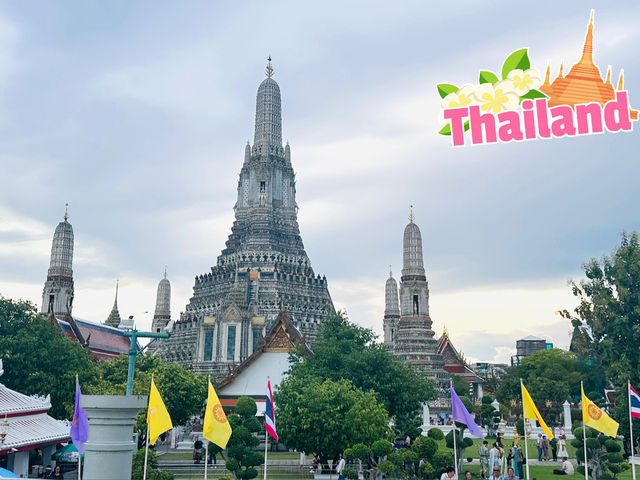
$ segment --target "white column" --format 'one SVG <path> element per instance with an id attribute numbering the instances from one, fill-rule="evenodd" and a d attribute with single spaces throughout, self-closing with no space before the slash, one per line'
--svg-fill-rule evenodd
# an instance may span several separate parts
<path id="1" fill-rule="evenodd" d="M 496 411 L 499 411 L 499 403 L 495 398 L 491 405 L 493 406 Z"/>
<path id="2" fill-rule="evenodd" d="M 82 395 L 81 400 L 81 406 L 86 410 L 89 424 L 89 436 L 85 446 L 84 480 L 105 480 L 112 479 L 131 480 L 132 457 L 137 447 L 133 440 L 133 430 L 138 412 L 147 406 L 147 396 L 114 396 Z"/>
<path id="3" fill-rule="evenodd" d="M 427 402 L 423 403 L 422 417 L 423 425 L 422 423 L 423 431 L 427 431 L 430 427 L 430 412 L 429 407 Z"/>
<path id="4" fill-rule="evenodd" d="M 570 406 L 569 402 L 565 400 L 563 404 L 564 426 L 565 434 L 571 433 L 571 429 L 572 425 L 571 416 Z"/>
<path id="5" fill-rule="evenodd" d="M 29 457 L 29 451 L 21 451 L 14 454 L 13 472 L 20 476 L 25 478 L 28 477 Z"/>

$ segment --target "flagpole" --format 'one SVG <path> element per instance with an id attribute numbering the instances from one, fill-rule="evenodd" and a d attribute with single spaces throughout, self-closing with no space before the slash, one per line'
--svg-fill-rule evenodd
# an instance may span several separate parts
<path id="1" fill-rule="evenodd" d="M 268 479 L 267 478 L 267 457 L 268 447 L 267 449 L 268 443 L 268 434 L 265 426 L 265 453 L 264 472 L 264 477 L 263 475 L 264 480 Z"/>
<path id="2" fill-rule="evenodd" d="M 584 421 L 584 412 L 582 416 L 583 438 L 583 442 L 585 470 L 585 480 L 588 480 L 588 462 L 587 452 L 586 431 L 586 427 Z M 581 408 L 583 412 L 585 407 L 584 402 L 584 396 L 583 381 L 581 381 Z"/>
<path id="3" fill-rule="evenodd" d="M 524 407 L 524 403 L 523 384 L 522 379 L 520 379 L 521 387 L 521 396 L 523 412 L 523 430 L 525 449 L 525 455 L 526 463 L 525 461 L 526 473 L 526 480 L 529 480 L 530 476 L 529 468 L 528 449 L 527 426 L 527 419 L 525 416 Z"/>
<path id="4" fill-rule="evenodd" d="M 148 451 L 149 443 L 149 424 L 147 424 L 146 438 L 145 443 L 145 454 L 144 461 L 143 476 L 143 480 L 146 480 L 147 466 Z"/>
<path id="5" fill-rule="evenodd" d="M 208 462 L 208 446 L 209 442 L 207 439 L 205 447 L 205 463 L 204 480 L 207 480 Z"/>
<path id="6" fill-rule="evenodd" d="M 78 480 L 81 480 L 81 476 L 82 458 L 80 452 L 77 453 L 79 454 L 78 461 Z M 635 475 L 634 478 L 633 480 L 635 480 Z"/>
<path id="7" fill-rule="evenodd" d="M 207 480 L 208 464 L 208 447 L 209 441 L 210 440 L 206 439 L 205 454 L 205 459 L 204 480 Z M 207 387 L 210 383 L 210 373 L 208 376 L 208 382 Z M 207 404 L 206 408 L 207 408 L 211 407 Z M 205 440 L 204 438 L 203 436 L 203 440 Z"/>
<path id="8" fill-rule="evenodd" d="M 452 423 L 453 427 L 452 434 L 453 438 L 454 462 L 454 467 L 456 476 L 456 480 L 458 477 L 458 465 L 457 456 L 456 433 L 456 423 L 454 418 L 453 417 L 453 403 L 451 403 L 452 411 Z M 453 391 L 453 387 L 451 377 L 450 380 L 450 387 Z"/>
<path id="9" fill-rule="evenodd" d="M 632 427 L 631 404 L 631 391 L 630 380 L 628 380 L 628 391 L 627 389 L 628 397 L 629 416 L 630 436 L 630 450 L 631 456 L 632 476 L 632 480 L 636 480 L 635 459 L 634 449 L 633 432 Z"/>

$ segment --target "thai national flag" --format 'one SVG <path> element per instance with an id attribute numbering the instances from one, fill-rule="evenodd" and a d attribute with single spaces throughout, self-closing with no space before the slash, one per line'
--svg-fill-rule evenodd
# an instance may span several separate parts
<path id="1" fill-rule="evenodd" d="M 265 424 L 266 432 L 272 436 L 278 442 L 278 436 L 276 430 L 275 415 L 274 415 L 272 394 L 270 382 L 268 379 L 267 388 L 266 400 L 265 419 Z"/>
<path id="2" fill-rule="evenodd" d="M 630 384 L 629 386 L 630 410 L 630 416 L 636 418 L 640 418 L 640 396 L 634 389 Z"/>

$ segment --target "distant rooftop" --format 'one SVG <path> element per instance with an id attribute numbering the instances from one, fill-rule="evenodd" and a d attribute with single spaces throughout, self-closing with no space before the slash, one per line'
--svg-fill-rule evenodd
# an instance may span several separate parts
<path id="1" fill-rule="evenodd" d="M 521 341 L 547 341 L 544 339 L 530 335 L 521 339 L 519 340 Z"/>

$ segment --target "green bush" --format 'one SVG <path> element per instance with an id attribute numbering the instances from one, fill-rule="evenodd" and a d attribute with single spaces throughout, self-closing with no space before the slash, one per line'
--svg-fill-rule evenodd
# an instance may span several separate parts
<path id="1" fill-rule="evenodd" d="M 437 452 L 438 448 L 438 444 L 434 439 L 426 437 L 420 437 L 416 439 L 411 447 L 412 450 L 416 452 L 419 458 L 429 461 L 433 458 L 433 455 Z"/>
<path id="2" fill-rule="evenodd" d="M 380 470 L 383 474 L 387 475 L 394 471 L 395 465 L 389 460 L 385 460 L 378 465 L 378 470 Z"/>
<path id="3" fill-rule="evenodd" d="M 389 454 L 393 449 L 393 445 L 387 440 L 382 439 L 374 442 L 371 447 L 371 453 L 376 457 L 382 457 Z"/>
<path id="4" fill-rule="evenodd" d="M 454 461 L 453 452 L 441 450 L 436 452 L 431 463 L 436 472 L 438 476 L 448 467 L 453 465 Z"/>
<path id="5" fill-rule="evenodd" d="M 435 470 L 433 466 L 428 462 L 424 462 L 419 466 L 418 471 L 420 478 L 425 479 L 430 479 L 434 478 Z"/>
<path id="6" fill-rule="evenodd" d="M 429 430 L 427 434 L 429 438 L 430 438 L 436 441 L 440 441 L 444 439 L 444 435 L 442 431 L 439 429 L 434 427 Z"/>
<path id="7" fill-rule="evenodd" d="M 358 478 L 358 473 L 355 469 L 351 468 L 345 468 L 342 473 L 344 477 L 350 480 L 357 480 Z"/>

